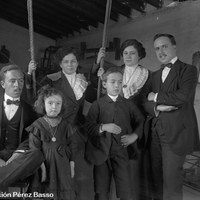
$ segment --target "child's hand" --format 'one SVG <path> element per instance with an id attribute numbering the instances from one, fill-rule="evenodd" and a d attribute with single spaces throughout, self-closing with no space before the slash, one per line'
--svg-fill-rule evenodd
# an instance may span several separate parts
<path id="1" fill-rule="evenodd" d="M 121 143 L 123 147 L 127 147 L 129 145 L 133 143 L 138 139 L 138 135 L 134 133 L 127 135 L 123 135 L 121 138 Z"/>
<path id="2" fill-rule="evenodd" d="M 41 182 L 45 182 L 46 178 L 46 168 L 44 163 L 42 163 L 40 167 L 41 169 Z"/>
<path id="3" fill-rule="evenodd" d="M 74 178 L 75 174 L 75 162 L 74 161 L 70 161 L 70 165 L 71 173 L 71 178 Z"/>
<path id="4" fill-rule="evenodd" d="M 151 91 L 148 95 L 148 101 L 154 101 L 154 100 L 156 93 L 152 92 Z"/>
<path id="5" fill-rule="evenodd" d="M 102 127 L 102 131 L 106 131 L 114 134 L 120 134 L 121 132 L 121 128 L 117 125 L 113 123 L 108 123 L 110 124 L 103 124 Z"/>

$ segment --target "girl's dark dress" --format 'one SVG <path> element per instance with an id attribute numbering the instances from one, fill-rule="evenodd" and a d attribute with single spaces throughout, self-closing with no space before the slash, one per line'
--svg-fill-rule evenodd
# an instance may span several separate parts
<path id="1" fill-rule="evenodd" d="M 74 156 L 76 149 L 76 144 L 73 139 L 74 132 L 74 128 L 71 127 L 66 121 L 62 120 L 57 126 L 57 130 L 55 134 L 56 140 L 54 143 L 52 140 L 52 134 L 49 125 L 43 117 L 38 119 L 30 126 L 26 129 L 30 132 L 29 141 L 30 148 L 35 148 L 39 149 L 43 152 L 45 159 L 45 164 L 47 177 L 44 183 L 41 182 L 41 172 L 39 171 L 34 176 L 31 188 L 32 188 L 32 192 L 36 191 L 46 193 L 54 193 L 54 199 L 72 200 L 75 199 L 75 194 L 73 188 L 73 181 L 71 177 L 70 165 L 70 161 L 74 161 Z M 56 129 L 56 127 L 53 127 L 53 133 Z"/>

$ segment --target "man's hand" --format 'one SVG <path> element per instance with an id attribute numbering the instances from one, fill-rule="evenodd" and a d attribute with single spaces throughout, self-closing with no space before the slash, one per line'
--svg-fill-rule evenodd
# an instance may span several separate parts
<path id="1" fill-rule="evenodd" d="M 6 164 L 6 162 L 2 159 L 0 157 L 0 167 L 7 165 Z"/>
<path id="2" fill-rule="evenodd" d="M 120 134 L 121 132 L 121 128 L 117 125 L 113 123 L 108 123 L 110 124 L 103 124 L 102 127 L 102 131 L 106 131 L 114 134 Z"/>
<path id="3" fill-rule="evenodd" d="M 74 178 L 75 174 L 75 162 L 74 161 L 70 161 L 70 165 L 71 173 L 71 178 Z"/>
<path id="4" fill-rule="evenodd" d="M 28 74 L 32 75 L 33 71 L 35 71 L 37 67 L 37 62 L 33 60 L 32 59 L 29 63 L 28 68 Z"/>
<path id="5" fill-rule="evenodd" d="M 21 153 L 13 153 L 11 157 L 10 157 L 8 161 L 7 159 L 6 165 L 13 161 L 14 160 L 18 157 L 19 157 Z"/>
<path id="6" fill-rule="evenodd" d="M 175 110 L 176 110 L 179 108 L 175 106 L 163 105 L 158 105 L 156 108 L 157 111 L 164 112 L 169 112 Z"/>
<path id="7" fill-rule="evenodd" d="M 156 93 L 150 92 L 148 95 L 148 101 L 154 101 L 154 100 Z"/>
<path id="8" fill-rule="evenodd" d="M 129 145 L 133 143 L 138 139 L 138 135 L 134 133 L 127 135 L 123 135 L 121 138 L 121 143 L 123 147 L 127 147 Z"/>

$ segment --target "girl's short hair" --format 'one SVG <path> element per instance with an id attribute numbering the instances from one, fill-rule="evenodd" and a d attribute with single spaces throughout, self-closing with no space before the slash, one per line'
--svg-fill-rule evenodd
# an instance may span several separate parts
<path id="1" fill-rule="evenodd" d="M 58 114 L 61 115 L 65 112 L 66 108 L 66 101 L 64 96 L 61 91 L 49 86 L 50 85 L 46 85 L 44 86 L 38 91 L 38 95 L 37 99 L 34 104 L 34 108 L 37 113 L 41 115 L 45 115 L 46 114 L 45 105 L 45 99 L 53 95 L 60 95 L 62 99 L 62 103 L 61 112 Z"/>
<path id="2" fill-rule="evenodd" d="M 135 39 L 127 39 L 127 40 L 123 42 L 120 48 L 120 52 L 121 56 L 123 56 L 123 52 L 126 47 L 131 46 L 132 46 L 137 50 L 139 58 L 141 59 L 145 57 L 146 56 L 146 52 L 144 47 L 143 47 L 142 43 L 141 43 Z"/>
<path id="3" fill-rule="evenodd" d="M 73 54 L 76 58 L 78 62 L 80 58 L 80 54 L 78 49 L 73 47 L 67 48 L 69 47 L 62 47 L 58 49 L 55 55 L 55 58 L 59 65 L 61 63 L 64 57 L 70 54 Z"/>
<path id="4" fill-rule="evenodd" d="M 114 73 L 119 73 L 123 75 L 122 68 L 117 66 L 113 66 L 115 67 L 108 68 L 106 72 L 105 70 L 105 72 L 102 76 L 102 82 L 106 82 L 107 80 L 108 75 Z"/>

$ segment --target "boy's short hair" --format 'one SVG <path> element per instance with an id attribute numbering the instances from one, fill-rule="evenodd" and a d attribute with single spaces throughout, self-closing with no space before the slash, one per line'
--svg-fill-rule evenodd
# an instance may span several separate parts
<path id="1" fill-rule="evenodd" d="M 1 68 L 0 73 L 0 81 L 4 81 L 5 79 L 5 74 L 7 71 L 16 70 L 20 71 L 23 75 L 24 75 L 24 74 L 19 66 L 11 64 L 9 65 L 7 65 Z"/>
<path id="2" fill-rule="evenodd" d="M 45 107 L 45 99 L 53 95 L 60 95 L 62 99 L 62 103 L 61 112 L 58 114 L 61 115 L 65 112 L 66 108 L 66 101 L 64 96 L 62 92 L 61 91 L 49 86 L 50 85 L 46 85 L 44 86 L 38 91 L 38 95 L 37 99 L 34 104 L 34 108 L 37 113 L 41 115 L 45 115 L 46 114 Z"/>
<path id="3" fill-rule="evenodd" d="M 121 67 L 115 66 L 113 67 L 112 67 L 106 70 L 104 74 L 102 76 L 102 81 L 105 82 L 107 81 L 107 78 L 109 74 L 115 73 L 119 73 L 123 75 L 123 73 Z"/>
<path id="4" fill-rule="evenodd" d="M 174 36 L 170 34 L 164 33 L 159 33 L 155 35 L 153 39 L 153 42 L 157 39 L 161 37 L 166 37 L 170 39 L 168 40 L 170 40 L 172 45 L 176 45 L 176 41 Z"/>

